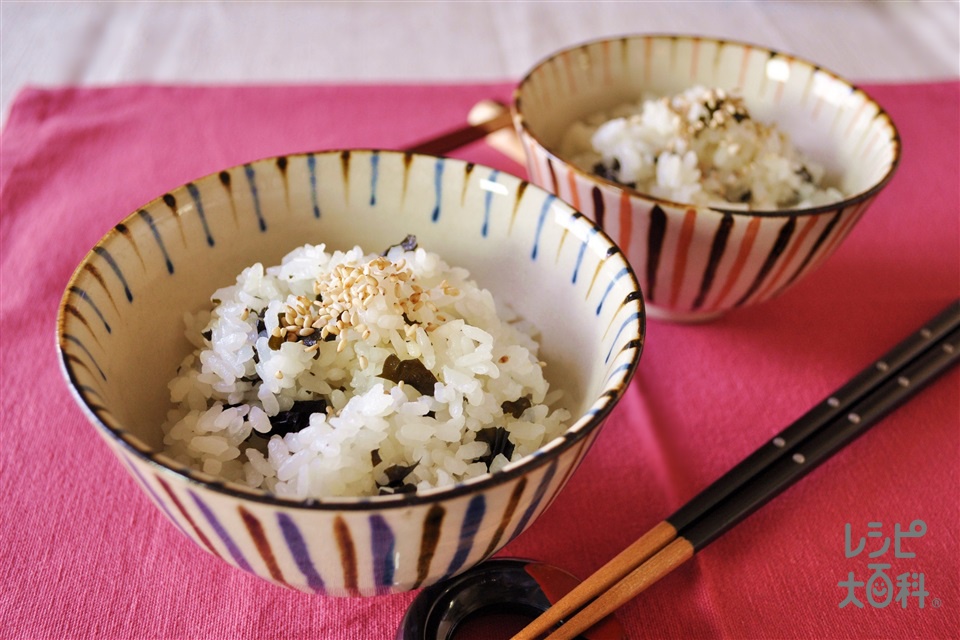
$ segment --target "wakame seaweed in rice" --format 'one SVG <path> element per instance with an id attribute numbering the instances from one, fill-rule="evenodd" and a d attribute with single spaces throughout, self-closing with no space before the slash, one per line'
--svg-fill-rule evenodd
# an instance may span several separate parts
<path id="1" fill-rule="evenodd" d="M 299 247 L 272 268 L 256 264 L 244 270 L 233 285 L 214 292 L 212 309 L 187 315 L 187 336 L 196 349 L 184 360 L 169 387 L 173 407 L 163 428 L 167 455 L 210 474 L 288 497 L 362 496 L 420 490 L 449 485 L 493 471 L 532 452 L 563 432 L 570 413 L 556 406 L 560 393 L 548 390 L 532 327 L 474 283 L 465 269 L 448 266 L 440 257 L 419 247 L 412 235 L 380 254 L 366 254 L 359 248 L 328 253 L 323 245 Z"/>
<path id="2" fill-rule="evenodd" d="M 646 100 L 594 115 L 571 126 L 561 143 L 560 154 L 581 169 L 651 196 L 675 202 L 717 206 L 732 209 L 772 210 L 823 205 L 841 200 L 844 196 L 838 189 L 824 185 L 823 167 L 799 152 L 786 134 L 773 125 L 759 122 L 752 118 L 742 98 L 735 93 L 701 87 L 695 87 L 674 96 Z"/>

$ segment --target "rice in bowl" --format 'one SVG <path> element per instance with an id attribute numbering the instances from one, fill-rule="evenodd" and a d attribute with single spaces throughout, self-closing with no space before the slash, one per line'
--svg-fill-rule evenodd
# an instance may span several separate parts
<path id="1" fill-rule="evenodd" d="M 213 308 L 186 316 L 187 336 L 196 349 L 184 359 L 169 386 L 173 408 L 163 428 L 166 454 L 193 468 L 281 496 L 301 499 L 403 492 L 448 486 L 494 471 L 531 453 L 563 432 L 571 414 L 556 405 L 561 393 L 548 390 L 533 328 L 477 285 L 465 269 L 450 266 L 410 238 L 380 254 L 365 254 L 361 247 L 328 253 L 323 245 L 305 245 L 287 254 L 279 265 L 265 268 L 259 263 L 244 269 L 234 284 L 212 294 Z"/>
<path id="2" fill-rule="evenodd" d="M 795 209 L 819 206 L 841 200 L 845 196 L 837 189 L 825 184 L 823 166 L 799 152 L 788 135 L 773 125 L 760 122 L 752 118 L 742 98 L 734 92 L 697 86 L 673 96 L 647 99 L 593 115 L 572 125 L 561 142 L 560 154 L 577 167 L 654 197 L 680 203 L 758 210 Z"/>

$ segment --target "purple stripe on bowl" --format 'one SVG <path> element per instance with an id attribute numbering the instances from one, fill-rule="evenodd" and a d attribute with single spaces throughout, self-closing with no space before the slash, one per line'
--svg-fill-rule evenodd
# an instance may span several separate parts
<path id="1" fill-rule="evenodd" d="M 298 568 L 304 576 L 310 589 L 317 593 L 325 594 L 325 583 L 313 564 L 301 532 L 291 517 L 285 513 L 277 513 L 278 523 L 290 552 Z"/>
<path id="2" fill-rule="evenodd" d="M 461 528 L 457 550 L 449 565 L 446 573 L 448 577 L 454 574 L 462 567 L 474 545 L 475 537 L 486 510 L 486 504 L 483 494 L 479 494 L 472 497 L 468 505 Z"/>
<path id="3" fill-rule="evenodd" d="M 166 504 L 150 485 L 146 479 L 132 463 L 128 461 L 125 457 L 121 456 L 120 458 L 125 466 L 136 479 L 154 502 L 171 522 L 185 535 L 189 538 L 190 536 L 177 519 L 173 515 L 168 508 Z"/>
<path id="4" fill-rule="evenodd" d="M 188 490 L 188 493 L 191 497 L 211 526 L 223 542 L 231 556 L 239 567 L 251 573 L 255 573 L 245 558 L 237 545 L 209 507 L 204 503 L 200 497 L 193 492 Z"/>
<path id="5" fill-rule="evenodd" d="M 385 592 L 383 588 L 392 586 L 395 572 L 395 537 L 389 525 L 384 517 L 378 514 L 370 515 L 369 521 L 371 534 L 371 545 L 372 549 L 374 578 L 378 594 Z"/>

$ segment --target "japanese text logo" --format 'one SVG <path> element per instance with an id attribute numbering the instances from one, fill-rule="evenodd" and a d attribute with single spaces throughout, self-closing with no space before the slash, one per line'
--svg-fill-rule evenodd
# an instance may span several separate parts
<path id="1" fill-rule="evenodd" d="M 883 522 L 868 522 L 865 538 L 860 530 L 855 534 L 850 523 L 844 525 L 844 549 L 847 560 L 865 553 L 868 559 L 878 561 L 867 564 L 869 575 L 862 575 L 860 581 L 854 571 L 849 571 L 846 580 L 838 581 L 838 587 L 845 590 L 845 597 L 838 603 L 841 609 L 851 605 L 861 609 L 865 607 L 864 600 L 873 608 L 884 608 L 895 602 L 905 609 L 909 606 L 924 608 L 929 592 L 925 589 L 925 574 L 919 571 L 913 562 L 903 563 L 895 560 L 916 558 L 916 553 L 907 549 L 906 540 L 923 538 L 927 531 L 927 526 L 923 520 L 913 520 L 905 531 L 898 522 L 893 526 L 893 550 L 890 558 L 891 537 L 885 532 Z"/>

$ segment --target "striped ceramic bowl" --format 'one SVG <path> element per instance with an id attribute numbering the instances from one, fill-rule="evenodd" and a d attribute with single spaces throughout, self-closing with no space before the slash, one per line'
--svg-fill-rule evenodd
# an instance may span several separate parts
<path id="1" fill-rule="evenodd" d="M 526 153 L 529 174 L 533 182 L 556 194 L 590 217 L 616 241 L 636 270 L 651 317 L 685 321 L 702 320 L 774 297 L 809 273 L 834 252 L 892 176 L 900 157 L 899 135 L 891 119 L 873 99 L 844 80 L 813 64 L 781 53 L 741 43 L 682 36 L 640 35 L 597 41 L 566 49 L 539 63 L 519 84 L 514 101 L 515 123 Z M 805 210 L 746 211 L 671 202 L 647 195 L 576 168 L 555 153 L 570 125 L 598 112 L 648 97 L 672 95 L 696 85 L 739 91 L 754 119 L 778 125 L 801 151 L 825 167 L 828 179 L 850 196 L 838 203 Z"/>
<path id="2" fill-rule="evenodd" d="M 589 449 L 605 417 L 617 403 L 637 367 L 644 339 L 645 313 L 635 276 L 617 247 L 589 220 L 553 195 L 512 176 L 462 161 L 385 151 L 353 150 L 279 157 L 242 165 L 188 183 L 143 206 L 109 231 L 75 270 L 63 298 L 58 319 L 58 346 L 66 381 L 87 418 L 162 513 L 189 539 L 226 562 L 278 584 L 329 595 L 369 595 L 410 590 L 459 573 L 494 553 L 530 525 L 557 495 Z M 500 472 L 439 491 L 359 499 L 287 500 L 225 482 L 179 465 L 161 454 L 161 427 L 169 402 L 167 384 L 190 347 L 183 336 L 183 313 L 208 304 L 210 294 L 252 263 L 276 264 L 289 250 L 306 243 L 326 243 L 329 250 L 386 247 L 413 233 L 421 245 L 470 270 L 474 278 L 539 327 L 547 375 L 554 388 L 562 388 L 575 419 L 566 434 Z"/>

